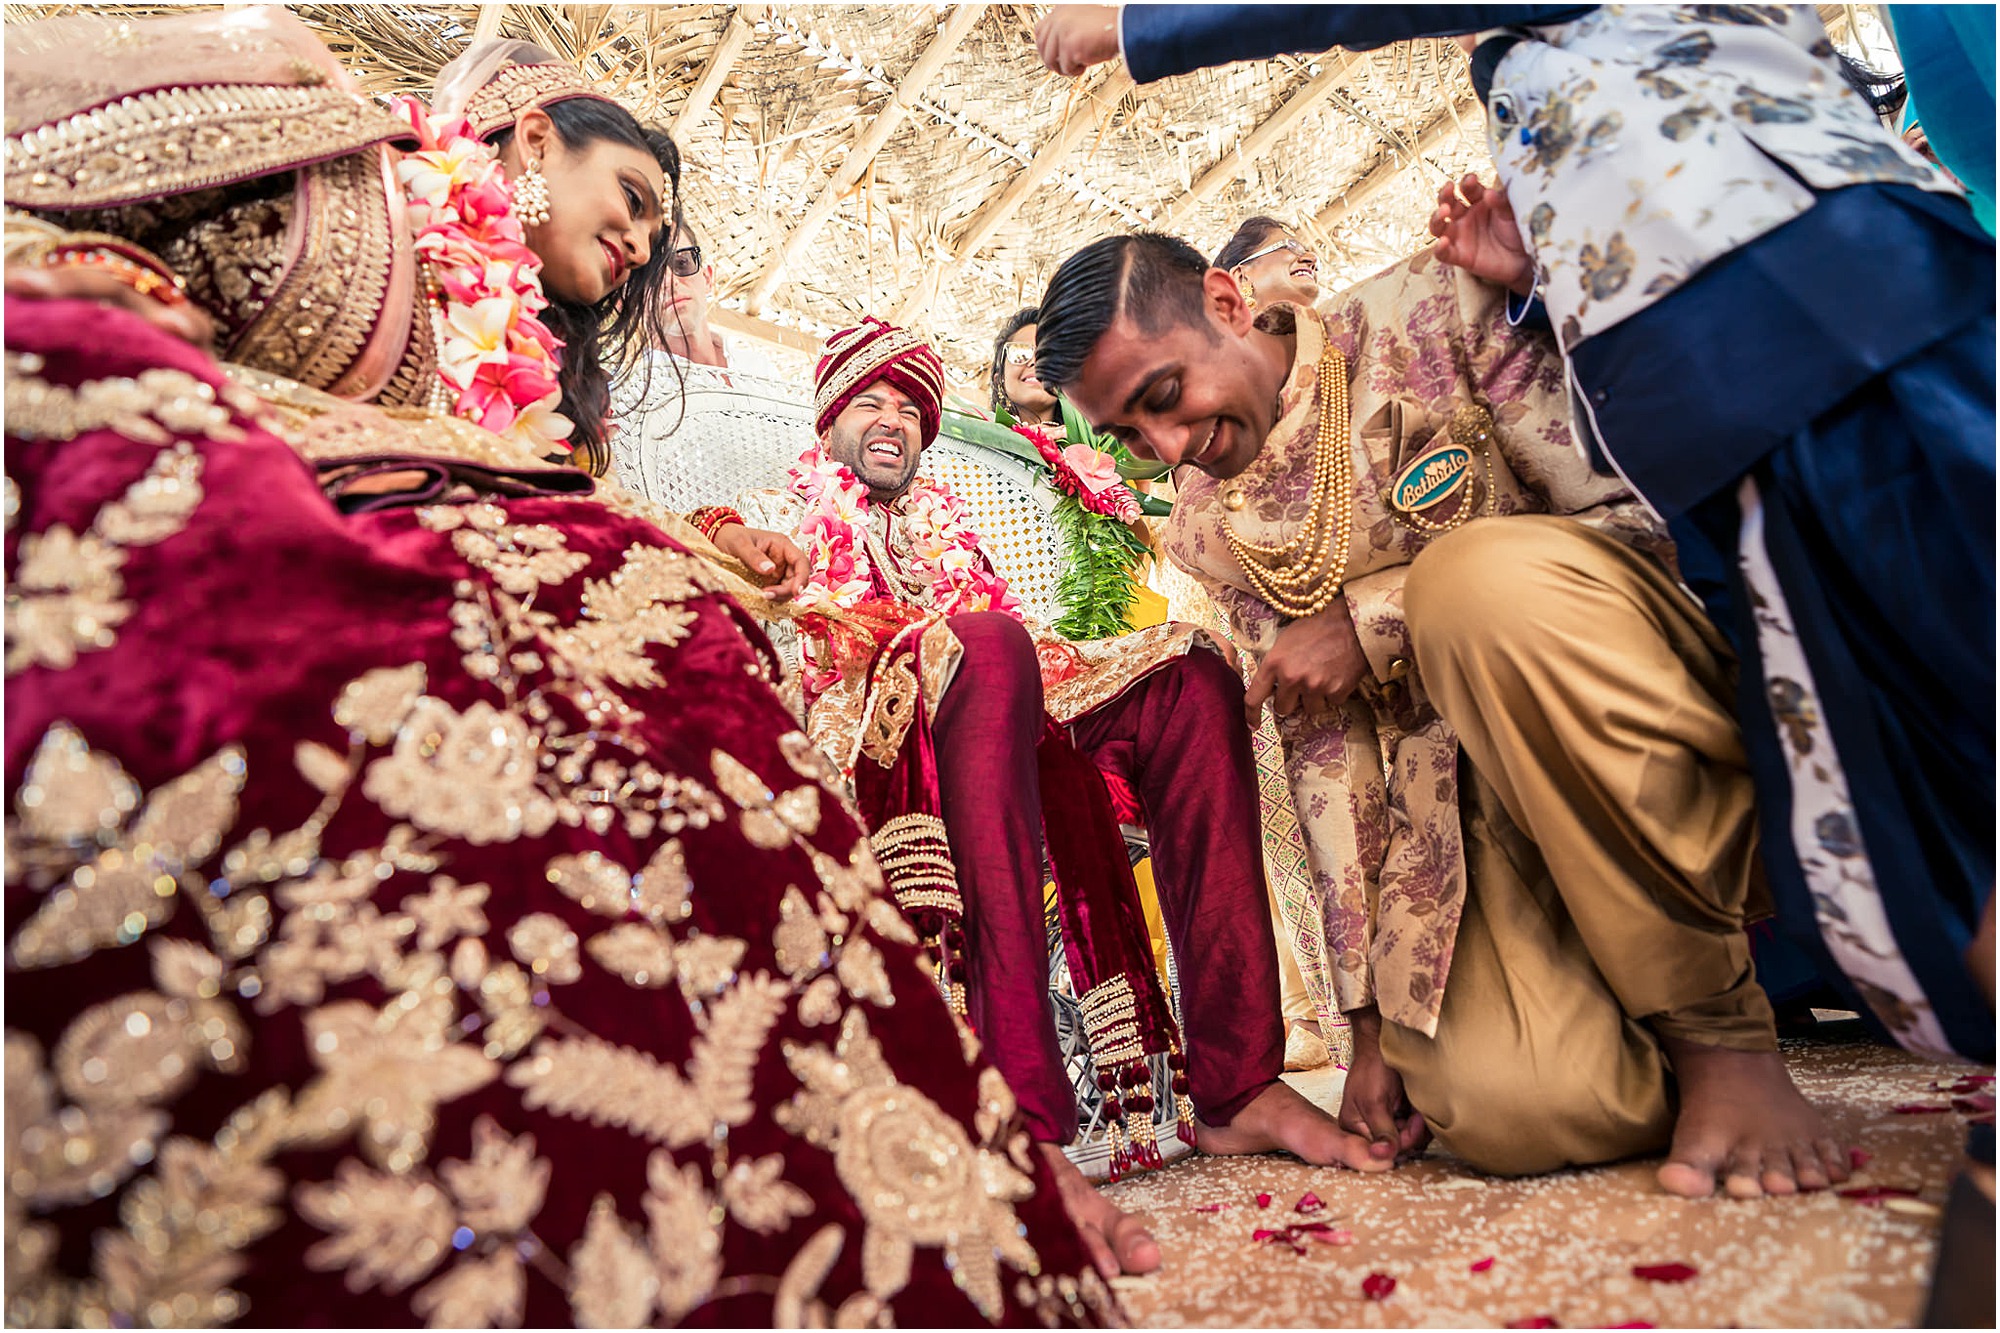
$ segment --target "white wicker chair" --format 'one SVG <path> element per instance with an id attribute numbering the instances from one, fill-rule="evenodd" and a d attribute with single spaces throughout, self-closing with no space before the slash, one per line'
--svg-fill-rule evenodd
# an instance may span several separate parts
<path id="1" fill-rule="evenodd" d="M 732 503 L 746 492 L 784 484 L 787 471 L 814 434 L 811 394 L 804 386 L 654 355 L 647 370 L 624 383 L 614 395 L 614 467 L 620 484 L 676 512 Z M 919 470 L 963 497 L 995 566 L 1035 617 L 1053 623 L 1059 613 L 1055 595 L 1064 560 L 1060 535 L 1048 517 L 1055 495 L 1020 462 L 987 450 L 942 437 L 925 450 Z M 1079 1135 L 1066 1152 L 1088 1177 L 1108 1175 L 1111 1149 L 1079 1008 L 1058 938 L 1051 938 L 1051 988 L 1061 1049 L 1079 1101 Z M 1154 1119 L 1162 1154 L 1170 1160 L 1192 1149 L 1180 1140 L 1169 1097 L 1158 1099 Z M 1163 1087 L 1168 1073 L 1162 1057 L 1153 1071 Z M 1178 1011 L 1178 985 L 1171 993 Z"/>

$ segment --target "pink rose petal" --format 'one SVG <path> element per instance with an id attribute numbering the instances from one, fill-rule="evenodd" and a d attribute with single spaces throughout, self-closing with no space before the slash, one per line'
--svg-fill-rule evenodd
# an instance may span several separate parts
<path id="1" fill-rule="evenodd" d="M 1905 1187 L 1881 1185 L 1873 1185 L 1840 1189 L 1835 1192 L 1838 1196 L 1864 1205 L 1875 1206 L 1888 1199 L 1918 1197 L 1919 1190 Z"/>
<path id="2" fill-rule="evenodd" d="M 1552 1316 L 1543 1314 L 1510 1321 L 1504 1327 L 1511 1329 L 1537 1329 L 1562 1327 Z"/>
<path id="3" fill-rule="evenodd" d="M 1260 1192 L 1255 1197 L 1258 1208 L 1268 1208 L 1272 1201 L 1272 1196 L 1268 1193 Z"/>
<path id="4" fill-rule="evenodd" d="M 1309 1191 L 1302 1196 L 1295 1205 L 1295 1211 L 1302 1214 L 1318 1211 L 1325 1206 L 1316 1194 Z"/>
<path id="5" fill-rule="evenodd" d="M 1385 1299 L 1396 1290 L 1397 1282 L 1395 1278 L 1385 1273 L 1375 1272 L 1368 1275 L 1362 1282 L 1362 1293 L 1369 1300 L 1380 1301 Z"/>
<path id="6" fill-rule="evenodd" d="M 1648 1321 L 1636 1320 L 1607 1326 L 1613 1329 L 1651 1329 L 1658 1326 Z"/>
<path id="7" fill-rule="evenodd" d="M 1488 1271 L 1493 1267 L 1496 1261 L 1495 1256 L 1487 1256 L 1470 1264 L 1469 1268 L 1470 1272 L 1480 1273 Z"/>
<path id="8" fill-rule="evenodd" d="M 1675 1262 L 1655 1265 L 1634 1265 L 1631 1271 L 1633 1275 L 1648 1281 L 1667 1283 L 1677 1283 L 1686 1281 L 1698 1275 L 1698 1270 L 1690 1265 Z"/>
<path id="9" fill-rule="evenodd" d="M 1312 1230 L 1305 1233 L 1308 1238 L 1318 1243 L 1334 1246 L 1343 1246 L 1352 1245 L 1356 1239 L 1351 1231 L 1343 1228 L 1329 1228 L 1325 1230 Z"/>

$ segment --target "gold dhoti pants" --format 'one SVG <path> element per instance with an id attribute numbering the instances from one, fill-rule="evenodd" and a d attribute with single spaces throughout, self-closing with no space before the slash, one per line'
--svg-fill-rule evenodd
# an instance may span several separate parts
<path id="1" fill-rule="evenodd" d="M 1445 1148 L 1480 1169 L 1513 1175 L 1663 1150 L 1672 1131 L 1671 1083 L 1659 1036 L 1748 1050 L 1776 1049 L 1771 1008 L 1752 971 L 1744 919 L 1764 906 L 1751 781 L 1732 706 L 1734 657 L 1696 603 L 1650 560 L 1570 519 L 1516 515 L 1473 523 L 1432 543 L 1411 566 L 1403 602 L 1422 684 L 1461 740 L 1468 893 L 1435 1037 L 1384 1022 L 1382 1053 Z"/>

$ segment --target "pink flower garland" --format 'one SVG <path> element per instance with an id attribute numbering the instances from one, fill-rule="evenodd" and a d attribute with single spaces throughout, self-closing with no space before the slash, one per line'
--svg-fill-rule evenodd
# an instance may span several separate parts
<path id="1" fill-rule="evenodd" d="M 556 373 L 561 340 L 537 317 L 548 305 L 539 276 L 541 261 L 526 244 L 524 228 L 513 212 L 513 191 L 492 148 L 475 137 L 463 116 L 431 116 L 418 98 L 402 97 L 391 108 L 411 123 L 419 147 L 401 158 L 396 169 L 407 198 L 417 254 L 433 267 L 442 317 L 438 327 L 438 372 L 455 414 L 543 456 L 572 450 L 567 439 L 574 425 L 557 410 L 562 397 Z"/>
<path id="2" fill-rule="evenodd" d="M 802 608 L 829 606 L 846 609 L 877 595 L 872 567 L 861 531 L 870 520 L 871 504 L 867 489 L 849 467 L 831 459 L 817 439 L 790 470 L 791 490 L 807 502 L 807 515 L 795 538 L 813 565 L 810 577 L 794 603 Z M 964 501 L 946 489 L 919 477 L 902 499 L 904 520 L 915 560 L 910 574 L 930 585 L 930 609 L 949 614 L 999 610 L 1022 619 L 1020 600 L 983 557 L 979 535 L 965 520 Z"/>
<path id="3" fill-rule="evenodd" d="M 1057 489 L 1064 494 L 1074 497 L 1085 510 L 1129 523 L 1141 516 L 1138 499 L 1118 475 L 1114 457 L 1080 442 L 1059 450 L 1048 433 L 1032 426 L 1017 424 L 1013 429 L 1034 444 L 1053 471 Z"/>

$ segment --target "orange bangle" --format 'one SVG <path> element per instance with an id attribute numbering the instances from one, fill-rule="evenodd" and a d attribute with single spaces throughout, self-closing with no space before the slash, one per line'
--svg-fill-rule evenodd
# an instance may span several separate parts
<path id="1" fill-rule="evenodd" d="M 123 282 L 139 294 L 171 307 L 187 304 L 188 299 L 183 281 L 132 254 L 109 245 L 93 244 L 77 246 L 58 246 L 43 257 L 42 265 L 49 268 L 74 267 L 94 269 L 105 272 Z"/>

